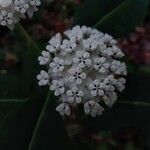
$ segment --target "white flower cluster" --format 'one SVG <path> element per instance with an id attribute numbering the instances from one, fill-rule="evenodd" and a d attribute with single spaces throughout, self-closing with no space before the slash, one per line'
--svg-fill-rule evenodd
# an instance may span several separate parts
<path id="1" fill-rule="evenodd" d="M 37 77 L 40 86 L 49 85 L 50 90 L 54 91 L 55 96 L 59 96 L 60 103 L 56 110 L 62 115 L 70 115 L 71 111 L 71 107 L 81 103 L 84 105 L 84 110 L 86 114 L 90 114 L 93 118 L 97 115 L 101 115 L 104 109 L 101 105 L 102 101 L 108 106 L 111 107 L 117 98 L 117 91 L 122 91 L 125 87 L 124 85 L 126 81 L 123 77 L 127 74 L 126 66 L 125 63 L 118 60 L 124 56 L 123 52 L 116 46 L 116 41 L 110 35 L 102 33 L 95 29 L 90 28 L 85 26 L 76 26 L 71 30 L 65 31 L 63 35 L 59 34 L 59 33 L 50 39 L 45 51 L 42 51 L 42 55 L 38 58 L 40 65 L 45 65 L 48 67 L 48 71 L 42 70 Z"/>
<path id="2" fill-rule="evenodd" d="M 0 25 L 10 27 L 8 28 L 13 29 L 15 23 L 16 24 L 20 19 L 21 18 L 25 18 L 27 16 L 32 17 L 33 13 L 38 10 L 37 7 L 41 5 L 41 0 L 0 0 Z"/>

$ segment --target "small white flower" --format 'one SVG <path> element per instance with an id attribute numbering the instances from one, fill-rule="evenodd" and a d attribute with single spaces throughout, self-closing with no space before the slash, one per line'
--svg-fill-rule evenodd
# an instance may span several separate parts
<path id="1" fill-rule="evenodd" d="M 82 71 L 80 68 L 75 68 L 70 70 L 70 75 L 69 79 L 71 82 L 75 82 L 77 84 L 81 84 L 83 79 L 87 78 L 86 77 L 86 74 L 83 72 Z"/>
<path id="2" fill-rule="evenodd" d="M 50 57 L 51 59 L 50 53 L 46 51 L 42 51 L 42 56 L 39 56 L 38 59 L 40 65 L 45 65 L 49 63 L 50 61 Z"/>
<path id="3" fill-rule="evenodd" d="M 89 101 L 84 104 L 84 108 L 85 114 L 89 114 L 93 117 L 96 117 L 97 115 L 101 115 L 104 110 L 104 108 L 100 106 L 97 102 L 91 100 Z"/>
<path id="4" fill-rule="evenodd" d="M 64 86 L 63 82 L 57 80 L 53 80 L 52 83 L 51 87 L 50 85 L 50 90 L 55 91 L 54 93 L 56 97 L 57 96 L 63 94 L 65 89 Z"/>
<path id="5" fill-rule="evenodd" d="M 13 17 L 12 13 L 8 12 L 4 10 L 3 9 L 0 13 L 0 23 L 2 26 L 11 25 L 13 22 L 12 17 L 13 19 Z"/>
<path id="6" fill-rule="evenodd" d="M 117 94 L 114 92 L 107 92 L 106 95 L 103 96 L 103 100 L 107 106 L 112 107 L 112 106 L 115 102 L 117 99 Z"/>
<path id="7" fill-rule="evenodd" d="M 103 87 L 104 87 L 103 83 L 101 82 L 97 79 L 98 80 L 94 80 L 93 83 L 90 84 L 89 88 L 91 91 L 91 95 L 95 97 L 95 96 L 99 95 L 100 96 L 104 95 Z"/>
<path id="8" fill-rule="evenodd" d="M 30 4 L 34 6 L 40 6 L 41 5 L 41 1 L 39 0 L 30 0 Z"/>
<path id="9" fill-rule="evenodd" d="M 62 51 L 64 54 L 65 55 L 72 52 L 76 47 L 77 46 L 74 40 L 64 40 L 61 46 Z"/>
<path id="10" fill-rule="evenodd" d="M 49 45 L 45 48 L 49 51 L 43 51 L 41 56 L 39 58 L 39 63 L 44 65 L 48 68 L 49 80 L 48 84 L 56 96 L 59 96 L 59 101 L 61 104 L 57 107 L 57 111 L 62 115 L 70 115 L 71 111 L 71 107 L 76 107 L 79 103 L 84 105 L 84 109 L 86 114 L 90 114 L 93 118 L 97 115 L 101 115 L 104 109 L 101 105 L 101 103 L 111 107 L 117 99 L 117 92 L 121 92 L 125 87 L 125 80 L 122 76 L 127 74 L 125 63 L 121 63 L 118 59 L 123 57 L 123 53 L 116 44 L 116 40 L 114 40 L 112 36 L 102 33 L 95 29 L 90 28 L 85 26 L 76 26 L 71 29 L 66 31 L 61 35 L 59 33 L 57 34 L 49 40 Z"/>
<path id="11" fill-rule="evenodd" d="M 98 45 L 100 52 L 102 52 L 107 49 L 107 45 L 104 43 L 100 41 L 99 41 Z"/>
<path id="12" fill-rule="evenodd" d="M 102 58 L 95 58 L 94 61 L 94 67 L 97 71 L 98 69 L 98 72 L 103 73 L 107 72 L 105 71 L 108 70 L 109 66 L 109 64 L 106 59 L 105 57 L 100 57 Z"/>
<path id="13" fill-rule="evenodd" d="M 66 103 L 61 103 L 61 104 L 57 106 L 56 111 L 57 111 L 61 114 L 59 115 L 65 116 L 65 115 L 69 116 L 71 112 L 70 106 Z"/>
<path id="14" fill-rule="evenodd" d="M 12 4 L 12 0 L 0 0 L 0 7 L 1 7 L 5 8 L 10 6 Z"/>
<path id="15" fill-rule="evenodd" d="M 118 75 L 127 75 L 127 72 L 125 63 L 122 63 L 119 61 L 114 60 L 111 64 L 110 66 L 110 70 L 114 73 Z"/>
<path id="16" fill-rule="evenodd" d="M 106 91 L 114 91 L 115 89 L 114 85 L 116 84 L 116 80 L 115 80 L 113 75 L 111 75 L 107 76 L 103 81 L 104 86 L 105 84 L 104 89 Z"/>
<path id="17" fill-rule="evenodd" d="M 75 26 L 75 28 L 74 26 L 72 30 L 68 30 L 63 33 L 71 40 L 80 41 L 83 37 L 83 32 L 80 27 L 81 26 Z"/>
<path id="18" fill-rule="evenodd" d="M 98 41 L 93 39 L 94 38 L 88 38 L 90 39 L 83 40 L 83 45 L 85 49 L 85 50 L 90 51 L 96 50 L 98 46 Z"/>
<path id="19" fill-rule="evenodd" d="M 26 2 L 25 0 L 15 0 L 14 5 L 15 5 L 15 9 L 16 11 L 24 14 L 25 12 L 26 14 L 26 12 L 29 7 L 29 6 Z"/>
<path id="20" fill-rule="evenodd" d="M 101 41 L 110 46 L 111 46 L 117 43 L 117 41 L 113 39 L 113 37 L 107 34 L 105 34 L 101 39 Z"/>
<path id="21" fill-rule="evenodd" d="M 113 51 L 112 48 L 109 47 L 107 48 L 106 49 L 102 51 L 102 56 L 107 57 L 109 57 L 113 55 Z"/>
<path id="22" fill-rule="evenodd" d="M 124 85 L 126 82 L 127 81 L 123 78 L 119 78 L 114 85 L 115 85 L 117 89 L 121 92 L 125 89 L 125 85 Z"/>
<path id="23" fill-rule="evenodd" d="M 13 29 L 15 24 L 19 22 L 21 18 L 26 18 L 27 16 L 31 18 L 33 16 L 34 12 L 36 12 L 38 10 L 38 6 L 40 6 L 42 2 L 44 2 L 45 1 L 37 0 L 0 0 L 0 25 L 5 26 L 6 26 L 12 30 Z"/>
<path id="24" fill-rule="evenodd" d="M 57 57 L 56 57 L 52 60 L 54 61 L 50 63 L 50 67 L 52 68 L 52 72 L 55 73 L 57 73 L 63 71 L 64 67 L 64 63 L 63 59 L 61 59 Z"/>
<path id="25" fill-rule="evenodd" d="M 124 55 L 124 54 L 117 46 L 113 45 L 112 49 L 114 57 L 118 58 L 122 58 Z"/>
<path id="26" fill-rule="evenodd" d="M 81 103 L 82 98 L 84 95 L 83 91 L 80 90 L 76 87 L 71 88 L 73 89 L 68 90 L 66 94 L 67 94 L 69 102 L 73 103 L 73 102 L 77 103 Z"/>
<path id="27" fill-rule="evenodd" d="M 46 46 L 46 49 L 52 53 L 53 53 L 60 50 L 61 42 L 61 38 L 62 38 L 60 34 L 56 34 L 49 42 L 49 45 Z"/>
<path id="28" fill-rule="evenodd" d="M 75 58 L 74 57 L 74 62 L 77 63 L 80 68 L 84 68 L 85 66 L 89 66 L 87 67 L 91 66 L 91 62 L 92 63 L 90 58 L 90 54 L 88 52 L 80 51 L 78 52 L 77 53 L 77 54 Z"/>
<path id="29" fill-rule="evenodd" d="M 50 78 L 48 73 L 43 70 L 42 70 L 38 76 L 37 74 L 37 79 L 39 80 L 38 84 L 40 85 L 38 86 L 43 86 L 48 84 L 49 82 L 49 78 Z"/>
<path id="30" fill-rule="evenodd" d="M 100 39 L 105 35 L 103 33 L 98 31 L 99 30 L 93 29 L 91 32 L 91 38 L 95 40 L 100 42 Z"/>

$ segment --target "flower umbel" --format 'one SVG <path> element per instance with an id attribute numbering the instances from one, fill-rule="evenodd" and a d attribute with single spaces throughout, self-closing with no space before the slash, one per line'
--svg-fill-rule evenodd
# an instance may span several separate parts
<path id="1" fill-rule="evenodd" d="M 46 47 L 46 50 L 42 52 L 42 55 L 38 58 L 40 65 L 46 65 L 48 69 L 47 72 L 41 72 L 37 77 L 39 81 L 39 86 L 46 85 L 50 85 L 50 90 L 54 91 L 54 96 L 59 96 L 59 100 L 60 104 L 56 109 L 61 115 L 70 115 L 72 107 L 76 107 L 79 103 L 84 105 L 85 114 L 88 114 L 94 117 L 98 115 L 101 115 L 104 109 L 101 105 L 102 100 L 108 107 L 111 107 L 117 99 L 117 92 L 121 92 L 125 87 L 125 81 L 124 77 L 127 73 L 126 66 L 124 62 L 118 60 L 124 56 L 122 51 L 116 45 L 117 41 L 113 39 L 113 37 L 107 34 L 102 33 L 95 29 L 90 28 L 85 26 L 75 26 L 73 29 L 65 31 L 63 35 L 59 34 L 59 33 L 50 39 L 49 43 Z"/>
<path id="2" fill-rule="evenodd" d="M 41 0 L 0 0 L 0 25 L 5 26 L 6 26 L 11 29 L 13 29 L 15 24 L 22 18 L 25 18 L 27 16 L 32 17 L 35 11 L 36 12 L 38 10 L 38 6 L 42 5 L 41 4 Z"/>

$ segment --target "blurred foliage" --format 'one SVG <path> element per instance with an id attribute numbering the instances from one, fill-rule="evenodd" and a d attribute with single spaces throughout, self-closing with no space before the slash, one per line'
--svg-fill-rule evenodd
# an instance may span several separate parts
<path id="1" fill-rule="evenodd" d="M 124 1 L 122 0 L 104 0 L 106 1 L 98 0 L 89 1 L 91 0 L 85 0 L 83 4 L 80 5 L 75 14 L 74 20 L 75 24 L 85 25 L 92 26 L 94 25 L 108 13 L 114 9 L 116 7 L 122 2 Z"/>
<path id="2" fill-rule="evenodd" d="M 92 0 L 94 1 L 89 0 L 85 0 L 84 4 L 79 8 L 75 15 L 75 24 L 86 25 L 88 25 L 93 26 L 100 30 L 111 34 L 116 37 L 122 37 L 120 36 L 126 35 L 133 30 L 137 25 L 141 24 L 145 17 L 148 11 L 148 8 L 149 0 L 123 0 L 125 1 L 119 0 L 104 0 L 106 1 L 100 0 Z"/>
<path id="3" fill-rule="evenodd" d="M 148 65 L 147 69 L 142 74 L 140 70 L 135 69 L 135 64 L 128 63 L 128 67 L 132 73 L 128 75 L 127 83 L 125 92 L 119 96 L 119 99 L 112 109 L 107 109 L 102 116 L 93 119 L 83 115 L 83 112 L 77 116 L 75 123 L 79 124 L 81 134 L 75 134 L 71 140 L 68 136 L 62 120 L 59 115 L 55 112 L 56 98 L 51 94 L 47 88 L 41 88 L 37 86 L 36 76 L 42 68 L 38 64 L 37 58 L 44 47 L 46 38 L 44 36 L 44 40 L 38 40 L 34 42 L 24 29 L 28 30 L 32 34 L 33 30 L 25 24 L 25 29 L 21 25 L 17 24 L 15 30 L 9 33 L 16 42 L 17 43 L 14 47 L 13 51 L 17 57 L 16 64 L 10 69 L 0 68 L 0 150 L 47 150 L 52 148 L 56 150 L 84 149 L 89 150 L 93 149 L 98 150 L 144 150 L 149 148 L 147 143 L 150 141 L 150 120 L 147 118 L 150 113 L 150 102 L 149 85 L 150 81 L 149 72 L 150 69 Z M 112 34 L 117 37 L 121 37 L 131 32 L 138 25 L 143 21 L 148 10 L 148 0 L 91 0 L 86 0 L 76 9 L 77 5 L 72 5 L 68 0 L 64 0 L 66 6 L 61 9 L 60 14 L 62 18 L 69 17 L 71 18 L 75 9 L 74 24 L 94 26 L 101 30 Z M 127 126 L 140 129 L 146 137 L 143 145 L 138 147 L 130 137 L 122 147 L 119 147 L 118 139 L 112 134 L 118 129 L 123 126 Z M 0 66 L 1 68 L 6 53 L 0 49 Z M 41 10 L 33 20 L 35 23 L 41 16 Z M 93 142 L 93 134 L 95 134 L 98 139 L 98 143 Z M 43 8 L 51 9 L 52 6 L 47 5 Z M 66 118 L 66 124 L 71 120 Z M 61 7 L 61 5 L 57 5 L 57 10 Z M 69 7 L 74 11 L 68 11 Z M 71 144 L 73 139 L 73 141 L 76 145 Z M 60 23 L 57 19 L 57 25 Z M 60 4 L 64 4 L 61 0 Z"/>

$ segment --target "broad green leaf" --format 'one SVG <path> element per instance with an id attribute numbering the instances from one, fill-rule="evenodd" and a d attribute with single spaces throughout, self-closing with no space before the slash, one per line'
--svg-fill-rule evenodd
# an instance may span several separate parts
<path id="1" fill-rule="evenodd" d="M 97 23 L 97 21 L 103 18 L 103 16 L 104 16 L 108 13 L 113 9 L 119 5 L 123 0 L 84 0 L 86 1 L 82 4 L 81 5 L 77 10 L 74 17 L 74 24 L 83 25 L 93 26 L 93 25 Z"/>
<path id="2" fill-rule="evenodd" d="M 19 150 L 27 150 L 28 144 L 32 134 L 34 127 L 34 125 L 41 109 L 39 106 L 43 104 L 37 99 L 31 100 L 33 101 L 30 100 L 24 103 L 22 103 L 22 100 L 17 100 L 17 102 L 10 102 L 3 100 L 3 102 L 0 102 L 0 148 L 3 150 L 12 150 L 10 149 Z M 36 108 L 35 106 L 36 103 Z"/>
<path id="3" fill-rule="evenodd" d="M 23 106 L 28 100 L 29 99 L 21 99 L 23 100 L 15 99 L 0 99 L 0 148 L 4 150 L 5 150 L 4 145 L 4 143 L 8 142 L 7 140 L 8 136 L 9 135 L 14 133 L 11 133 L 9 129 L 10 129 L 9 126 L 13 124 L 10 124 L 10 121 L 12 121 L 13 117 L 16 116 L 17 113 Z M 6 143 L 8 144 L 10 143 Z"/>
<path id="4" fill-rule="evenodd" d="M 43 106 L 41 113 L 39 116 L 37 123 L 34 130 L 33 135 L 30 142 L 28 150 L 48 150 L 52 148 L 55 149 L 69 150 L 73 148 L 69 142 L 71 142 L 70 141 L 67 135 L 67 132 L 61 118 L 59 114 L 57 114 L 55 109 L 56 105 L 55 100 L 57 98 L 51 96 L 51 92 L 50 91 L 44 105 Z"/>
<path id="5" fill-rule="evenodd" d="M 20 107 L 28 101 L 28 99 L 0 99 L 0 129 L 2 129 L 2 127 L 8 119 L 10 119 L 17 111 Z"/>
<path id="6" fill-rule="evenodd" d="M 8 74 L 0 74 L 0 98 L 15 98 L 15 97 L 19 98 L 23 98 L 27 96 L 30 92 L 31 89 L 28 84 L 25 80 L 25 76 L 23 74 L 19 73 L 10 73 Z"/>
<path id="7" fill-rule="evenodd" d="M 38 45 L 34 42 L 21 25 L 17 25 L 15 28 L 15 30 L 11 32 L 14 37 L 20 45 L 19 47 L 15 47 L 21 51 L 18 51 L 21 61 L 21 67 L 17 70 L 8 71 L 8 73 L 6 74 L 0 74 L 0 98 L 12 98 L 16 97 L 21 98 L 25 97 L 29 95 L 32 96 L 40 93 L 35 91 L 39 90 L 39 88 L 37 84 L 36 75 L 39 73 L 40 69 L 41 69 L 37 59 L 40 54 L 40 50 L 41 51 L 38 47 Z"/>
<path id="8" fill-rule="evenodd" d="M 21 54 L 22 58 L 23 64 L 22 63 L 23 67 L 22 73 L 24 74 L 25 78 L 26 81 L 29 82 L 29 85 L 34 87 L 37 84 L 35 84 L 37 80 L 36 81 L 36 76 L 38 72 L 39 74 L 40 66 L 37 59 L 40 54 L 41 51 L 36 42 L 34 42 L 25 30 L 21 25 L 17 25 L 14 31 L 16 37 L 19 43 L 19 40 L 22 45 L 22 56 Z"/>
<path id="9" fill-rule="evenodd" d="M 103 16 L 103 18 L 99 20 L 97 24 L 94 27 L 103 31 L 111 34 L 115 36 L 116 37 L 122 36 L 126 35 L 133 30 L 136 26 L 141 25 L 141 24 L 144 19 L 146 15 L 148 10 L 149 0 L 126 0 L 116 8 L 108 13 L 107 15 Z"/>
<path id="10" fill-rule="evenodd" d="M 63 122 L 60 116 L 55 110 L 56 105 L 55 104 L 55 97 L 51 97 L 50 93 L 49 96 L 46 101 L 44 96 L 43 97 L 42 102 L 40 97 L 37 97 L 31 100 L 27 101 L 27 99 L 20 99 L 22 100 L 14 99 L 1 99 L 0 102 L 0 148 L 4 150 L 14 149 L 17 150 L 25 150 L 29 149 L 29 147 L 34 150 L 40 150 L 44 149 L 44 150 L 53 148 L 56 149 L 68 150 L 73 149 L 69 142 L 70 142 Z"/>
<path id="11" fill-rule="evenodd" d="M 138 25 L 140 25 L 145 17 L 148 10 L 148 8 L 149 0 L 123 0 L 125 1 L 117 0 L 105 0 L 107 1 L 99 0 L 85 0 L 85 1 L 77 11 L 74 18 L 74 22 L 75 24 L 92 26 L 100 30 L 101 31 L 109 33 L 116 37 L 127 35 L 130 32 Z"/>

